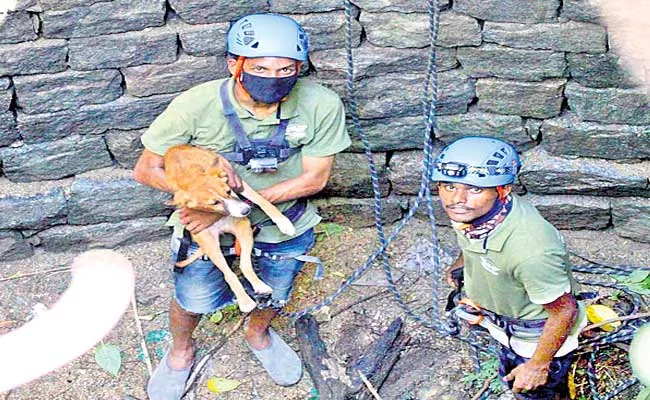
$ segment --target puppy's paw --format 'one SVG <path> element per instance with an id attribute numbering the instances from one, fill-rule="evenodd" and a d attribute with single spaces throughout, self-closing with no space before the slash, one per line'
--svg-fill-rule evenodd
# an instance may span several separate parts
<path id="1" fill-rule="evenodd" d="M 263 282 L 261 280 L 260 282 L 252 285 L 255 293 L 264 295 L 271 294 L 272 292 L 272 288 Z"/>
<path id="2" fill-rule="evenodd" d="M 257 306 L 256 302 L 248 296 L 245 296 L 245 298 L 238 298 L 237 301 L 240 311 L 244 313 L 248 313 L 254 310 Z"/>
<path id="3" fill-rule="evenodd" d="M 291 236 L 295 235 L 295 228 L 294 226 L 289 219 L 283 216 L 272 220 L 276 224 L 278 228 L 283 234 Z"/>

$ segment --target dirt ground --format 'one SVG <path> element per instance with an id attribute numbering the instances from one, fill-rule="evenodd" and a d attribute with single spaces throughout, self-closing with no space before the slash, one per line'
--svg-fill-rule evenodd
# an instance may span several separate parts
<path id="1" fill-rule="evenodd" d="M 139 348 L 141 339 L 136 330 L 133 314 L 128 310 L 113 331 L 104 339 L 104 343 L 118 346 L 122 356 L 121 369 L 117 378 L 106 372 L 96 363 L 92 350 L 69 365 L 25 386 L 4 395 L 4 400 L 37 399 L 146 399 L 147 370 Z M 382 398 L 399 400 L 432 399 L 470 399 L 476 392 L 476 388 L 468 388 L 458 381 L 471 372 L 472 365 L 467 348 L 453 339 L 445 338 L 407 318 L 404 332 L 413 338 L 381 390 Z M 318 315 L 321 325 L 321 334 L 331 352 L 344 362 L 358 356 L 396 317 L 404 315 L 386 290 L 381 270 L 375 265 L 353 286 L 337 299 L 331 307 Z M 211 359 L 201 374 L 196 392 L 186 398 L 237 400 L 297 400 L 318 399 L 311 395 L 313 386 L 307 373 L 297 385 L 287 388 L 275 386 L 255 361 L 243 342 L 242 329 L 238 329 Z M 314 266 L 306 265 L 293 293 L 292 310 L 298 310 L 317 303 L 336 289 L 348 274 L 362 264 L 376 247 L 376 229 L 353 229 L 327 224 L 319 229 L 318 242 L 312 254 L 321 257 L 326 267 L 326 278 L 320 281 L 312 281 Z M 132 260 L 137 275 L 136 294 L 139 312 L 155 366 L 168 343 L 167 307 L 173 285 L 169 260 L 168 239 L 116 249 Z M 0 334 L 26 323 L 36 304 L 51 306 L 69 284 L 69 272 L 47 273 L 0 282 Z M 650 246 L 619 238 L 612 231 L 564 231 L 570 249 L 582 256 L 608 264 L 650 266 Z M 407 303 L 426 319 L 430 318 L 431 276 L 425 269 L 395 268 L 400 288 Z M 429 244 L 432 236 L 427 221 L 413 220 L 390 247 L 388 254 L 393 266 L 404 267 L 416 250 Z M 0 278 L 68 266 L 76 254 L 68 253 L 57 254 L 38 252 L 30 259 L 0 264 Z M 195 334 L 199 349 L 197 360 L 226 332 L 232 329 L 240 317 L 238 312 L 229 312 L 217 325 L 204 317 Z M 211 377 L 228 378 L 240 383 L 239 387 L 227 393 L 215 394 L 208 391 L 205 380 Z M 440 227 L 437 232 L 444 253 L 443 261 L 448 262 L 456 252 L 452 231 Z M 287 318 L 279 318 L 273 324 L 293 347 L 297 347 L 292 325 Z M 445 299 L 449 287 L 442 285 L 438 300 Z"/>

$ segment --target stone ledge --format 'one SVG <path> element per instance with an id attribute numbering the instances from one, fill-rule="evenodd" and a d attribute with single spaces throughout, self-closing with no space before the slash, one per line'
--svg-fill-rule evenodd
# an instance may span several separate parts
<path id="1" fill-rule="evenodd" d="M 331 176 L 325 188 L 317 195 L 320 197 L 340 197 L 363 198 L 372 198 L 374 195 L 366 154 L 342 153 L 336 154 Z M 375 166 L 379 176 L 379 187 L 382 197 L 388 196 L 390 189 L 390 184 L 387 177 L 385 166 L 386 154 L 382 153 L 375 153 L 374 158 Z"/>
<path id="2" fill-rule="evenodd" d="M 373 199 L 358 199 L 340 198 L 319 199 L 314 200 L 314 204 L 318 207 L 320 215 L 323 217 L 323 221 L 336 223 L 354 228 L 368 227 L 375 226 L 374 202 Z M 402 212 L 403 204 L 401 199 L 390 197 L 382 201 L 383 209 L 382 215 L 384 223 L 391 223 L 399 220 L 402 216 Z"/>
<path id="3" fill-rule="evenodd" d="M 615 230 L 619 236 L 631 239 L 639 242 L 650 243 L 650 198 L 623 198 L 621 199 L 612 199 L 612 218 Z"/>
<path id="4" fill-rule="evenodd" d="M 21 75 L 45 73 L 53 73 L 60 72 L 66 69 L 67 65 L 66 60 L 68 53 L 68 45 L 67 41 L 59 39 L 41 39 L 33 41 L 16 44 L 0 44 L 0 76 L 7 75 Z"/>
<path id="5" fill-rule="evenodd" d="M 356 80 L 394 73 L 402 73 L 405 65 L 426 65 L 429 59 L 429 49 L 401 49 L 389 47 L 377 47 L 365 41 L 360 47 L 352 49 L 352 54 L 354 62 L 354 76 Z M 316 76 L 320 79 L 347 79 L 347 62 L 345 49 L 331 49 L 312 52 L 310 58 L 316 70 Z M 442 47 L 436 47 L 436 64 L 440 73 L 457 67 L 456 50 Z"/>
<path id="6" fill-rule="evenodd" d="M 160 28 L 147 28 L 141 31 L 136 31 L 83 38 L 73 38 L 68 41 L 69 51 L 69 62 L 70 68 L 78 70 L 88 70 L 125 67 L 146 64 L 167 64 L 177 60 L 177 33 L 167 27 Z"/>
<path id="7" fill-rule="evenodd" d="M 607 32 L 603 26 L 581 22 L 570 21 L 561 23 L 551 23 L 530 24 L 486 22 L 483 29 L 483 41 L 492 42 L 506 46 L 527 49 L 538 49 L 582 53 L 605 53 L 607 49 Z"/>
<path id="8" fill-rule="evenodd" d="M 601 197 L 568 195 L 560 196 L 542 196 L 531 194 L 524 196 L 540 213 L 543 217 L 558 229 L 575 230 L 587 229 L 594 230 L 599 230 L 607 228 L 611 222 L 611 212 L 610 199 Z"/>
<path id="9" fill-rule="evenodd" d="M 555 20 L 557 11 L 560 6 L 560 0 L 499 0 L 485 1 L 481 2 L 476 0 L 454 0 L 453 8 L 457 11 L 484 20 L 502 22 L 521 22 L 528 23 L 551 22 Z"/>
<path id="10" fill-rule="evenodd" d="M 58 226 L 39 232 L 37 236 L 43 249 L 51 252 L 82 251 L 93 248 L 113 248 L 124 245 L 149 241 L 169 236 L 172 229 L 164 225 L 167 219 L 166 217 L 155 217 L 130 220 L 113 223 L 103 223 L 94 225 L 78 226 Z"/>
<path id="11" fill-rule="evenodd" d="M 165 0 L 116 0 L 118 1 L 103 2 L 60 10 L 45 11 L 39 14 L 41 21 L 42 36 L 50 38 L 66 38 L 97 36 L 107 34 L 141 30 L 148 27 L 164 25 L 165 21 L 166 5 Z"/>
<path id="12" fill-rule="evenodd" d="M 570 81 L 566 86 L 565 93 L 570 108 L 585 121 L 592 121 L 604 123 L 615 124 L 650 125 L 650 105 L 645 90 L 641 88 L 635 89 L 600 88 L 588 88 Z"/>
<path id="13" fill-rule="evenodd" d="M 543 121 L 542 129 L 544 140 L 544 147 L 552 154 L 563 156 L 599 158 L 617 161 L 650 159 L 650 126 L 635 126 L 608 124 L 602 124 L 591 122 L 584 122 L 574 113 L 565 113 L 560 117 Z"/>
<path id="14" fill-rule="evenodd" d="M 650 197 L 648 178 L 650 167 L 650 161 L 636 164 L 620 164 L 605 160 L 591 159 L 571 159 L 552 156 L 545 151 L 542 145 L 522 154 L 522 169 L 519 179 L 529 193 L 538 194 L 572 194 L 623 197 L 633 196 Z"/>
<path id="15" fill-rule="evenodd" d="M 485 78 L 476 80 L 476 94 L 479 99 L 477 106 L 478 110 L 503 114 L 525 116 L 536 118 L 550 118 L 560 114 L 564 99 L 563 92 L 566 83 L 566 79 L 550 79 L 540 82 L 525 82 L 491 78 Z"/>

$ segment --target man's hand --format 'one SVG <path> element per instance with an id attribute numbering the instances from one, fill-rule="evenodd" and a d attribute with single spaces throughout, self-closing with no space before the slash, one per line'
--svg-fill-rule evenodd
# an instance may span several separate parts
<path id="1" fill-rule="evenodd" d="M 233 168 L 229 161 L 222 156 L 221 156 L 219 160 L 219 166 L 227 175 L 228 180 L 228 184 L 235 193 L 241 193 L 243 190 L 243 185 L 241 177 L 237 173 Z"/>
<path id="2" fill-rule="evenodd" d="M 459 280 L 454 279 L 453 274 L 454 271 L 464 268 L 464 261 L 462 251 L 457 258 L 447 269 L 445 273 L 445 277 L 448 284 L 453 287 L 457 287 L 459 283 Z"/>
<path id="3" fill-rule="evenodd" d="M 513 388 L 513 392 L 526 392 L 534 390 L 547 382 L 548 378 L 549 364 L 538 364 L 532 361 L 529 361 L 516 367 L 510 373 L 504 377 L 505 381 L 510 381 L 514 379 Z"/>
<path id="4" fill-rule="evenodd" d="M 450 286 L 454 287 L 458 287 L 458 280 L 454 279 L 453 275 L 454 271 L 458 270 L 463 268 L 463 265 L 452 265 L 446 270 L 445 275 L 446 281 Z"/>
<path id="5" fill-rule="evenodd" d="M 197 234 L 205 229 L 209 227 L 213 224 L 219 219 L 220 215 L 210 212 L 201 211 L 185 208 L 180 209 L 180 221 L 186 228 L 189 231 L 193 234 Z"/>

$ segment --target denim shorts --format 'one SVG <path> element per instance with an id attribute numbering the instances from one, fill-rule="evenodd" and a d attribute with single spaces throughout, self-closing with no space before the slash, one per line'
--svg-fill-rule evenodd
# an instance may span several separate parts
<path id="1" fill-rule="evenodd" d="M 517 393 L 518 398 L 530 400 L 553 400 L 558 394 L 567 396 L 568 392 L 568 376 L 569 370 L 575 358 L 573 352 L 561 357 L 553 358 L 549 370 L 547 383 L 543 386 L 531 391 Z M 515 367 L 528 361 L 530 359 L 519 356 L 510 349 L 502 346 L 500 357 L 499 375 L 502 379 Z M 507 382 L 511 390 L 512 389 L 514 380 Z"/>
<path id="2" fill-rule="evenodd" d="M 225 280 L 220 270 L 209 260 L 198 259 L 181 270 L 174 272 L 175 286 L 175 301 L 186 311 L 198 314 L 204 314 L 213 312 L 234 303 L 234 295 Z M 278 308 L 286 304 L 293 286 L 293 281 L 305 263 L 292 258 L 307 253 L 313 246 L 315 241 L 313 228 L 300 235 L 282 243 L 255 243 L 254 247 L 273 257 L 260 256 L 254 258 L 254 268 L 259 278 L 273 289 L 270 305 Z M 172 262 L 176 262 L 178 243 L 172 243 Z M 249 294 L 254 294 L 250 285 L 242 276 L 242 283 Z M 188 251 L 188 256 L 194 253 L 198 248 L 193 242 Z M 225 257 L 231 266 L 235 256 Z M 176 237 L 171 241 L 180 241 Z"/>

